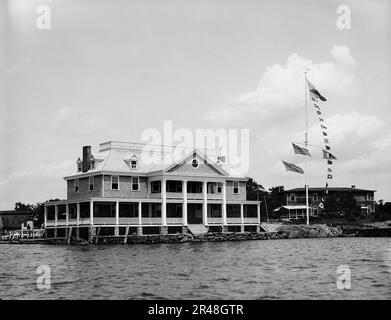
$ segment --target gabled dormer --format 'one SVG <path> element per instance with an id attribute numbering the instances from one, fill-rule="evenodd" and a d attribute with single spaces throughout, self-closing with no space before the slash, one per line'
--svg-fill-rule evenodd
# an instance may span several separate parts
<path id="1" fill-rule="evenodd" d="M 126 164 L 128 165 L 131 170 L 135 170 L 139 168 L 139 160 L 137 156 L 133 154 L 130 158 L 125 160 Z"/>
<path id="2" fill-rule="evenodd" d="M 77 166 L 77 172 L 81 172 L 82 170 L 82 162 L 80 158 L 78 158 L 76 162 Z"/>

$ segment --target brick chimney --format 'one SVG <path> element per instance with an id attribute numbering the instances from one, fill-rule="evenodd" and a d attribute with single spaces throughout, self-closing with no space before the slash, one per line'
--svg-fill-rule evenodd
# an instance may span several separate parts
<path id="1" fill-rule="evenodd" d="M 82 166 L 82 170 L 83 172 L 87 172 L 90 168 L 91 149 L 91 146 L 83 146 L 83 153 Z"/>

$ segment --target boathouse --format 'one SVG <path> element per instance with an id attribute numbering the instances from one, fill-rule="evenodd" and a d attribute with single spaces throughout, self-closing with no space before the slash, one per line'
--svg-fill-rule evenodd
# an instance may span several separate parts
<path id="1" fill-rule="evenodd" d="M 217 159 L 210 158 L 198 150 L 190 151 L 178 161 L 154 163 L 143 158 L 143 144 L 111 141 L 100 144 L 98 152 L 93 153 L 90 146 L 83 146 L 82 158 L 76 160 L 74 173 L 64 177 L 67 185 L 67 199 L 62 201 L 53 201 L 45 203 L 44 217 L 45 233 L 48 238 L 71 237 L 90 239 L 96 236 L 127 236 L 132 234 L 143 235 L 160 234 L 222 232 L 258 232 L 260 227 L 260 202 L 246 200 L 246 183 L 248 178 L 238 174 L 228 165 Z"/>

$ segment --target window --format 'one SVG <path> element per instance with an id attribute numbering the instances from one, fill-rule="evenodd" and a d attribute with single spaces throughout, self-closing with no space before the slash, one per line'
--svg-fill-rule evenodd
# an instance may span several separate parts
<path id="1" fill-rule="evenodd" d="M 199 165 L 197 159 L 193 159 L 192 162 L 192 167 L 194 168 L 198 168 Z"/>
<path id="2" fill-rule="evenodd" d="M 139 178 L 137 177 L 132 177 L 132 191 L 139 191 Z"/>
<path id="3" fill-rule="evenodd" d="M 111 189 L 114 190 L 119 190 L 119 176 L 111 176 Z"/>
<path id="4" fill-rule="evenodd" d="M 94 178 L 95 177 L 91 176 L 89 178 L 89 191 L 93 191 L 94 189 Z"/>
<path id="5" fill-rule="evenodd" d="M 77 193 L 79 192 L 79 179 L 75 179 L 74 182 L 74 192 Z"/>
<path id="6" fill-rule="evenodd" d="M 233 194 L 239 194 L 239 183 L 238 181 L 234 181 L 233 186 Z"/>
<path id="7" fill-rule="evenodd" d="M 131 169 L 136 169 L 137 167 L 137 160 L 131 160 Z"/>
<path id="8" fill-rule="evenodd" d="M 179 181 L 168 180 L 166 183 L 167 192 L 178 193 L 182 193 L 182 183 L 183 182 Z"/>
<path id="9" fill-rule="evenodd" d="M 222 185 L 223 184 L 219 183 L 217 185 L 217 193 L 222 193 Z"/>
<path id="10" fill-rule="evenodd" d="M 151 192 L 154 193 L 160 193 L 161 191 L 161 185 L 160 181 L 152 181 L 151 184 Z"/>
<path id="11" fill-rule="evenodd" d="M 294 194 L 290 194 L 290 199 L 291 201 L 295 201 L 295 195 Z"/>
<path id="12" fill-rule="evenodd" d="M 314 201 L 318 201 L 318 194 L 316 193 L 313 194 L 313 199 Z"/>
<path id="13" fill-rule="evenodd" d="M 95 169 L 95 160 L 91 160 L 91 170 Z"/>

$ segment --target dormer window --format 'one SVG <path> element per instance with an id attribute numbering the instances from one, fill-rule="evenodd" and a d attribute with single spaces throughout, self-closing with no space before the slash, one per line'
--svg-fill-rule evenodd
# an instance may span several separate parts
<path id="1" fill-rule="evenodd" d="M 131 170 L 132 169 L 137 169 L 138 167 L 138 158 L 133 154 L 129 159 L 125 160 L 125 161 Z"/>
<path id="2" fill-rule="evenodd" d="M 81 172 L 82 170 L 82 163 L 79 157 L 76 162 L 77 164 L 77 172 Z"/>
<path id="3" fill-rule="evenodd" d="M 90 166 L 91 170 L 94 170 L 95 168 L 95 160 L 93 156 L 91 156 L 90 162 Z"/>

